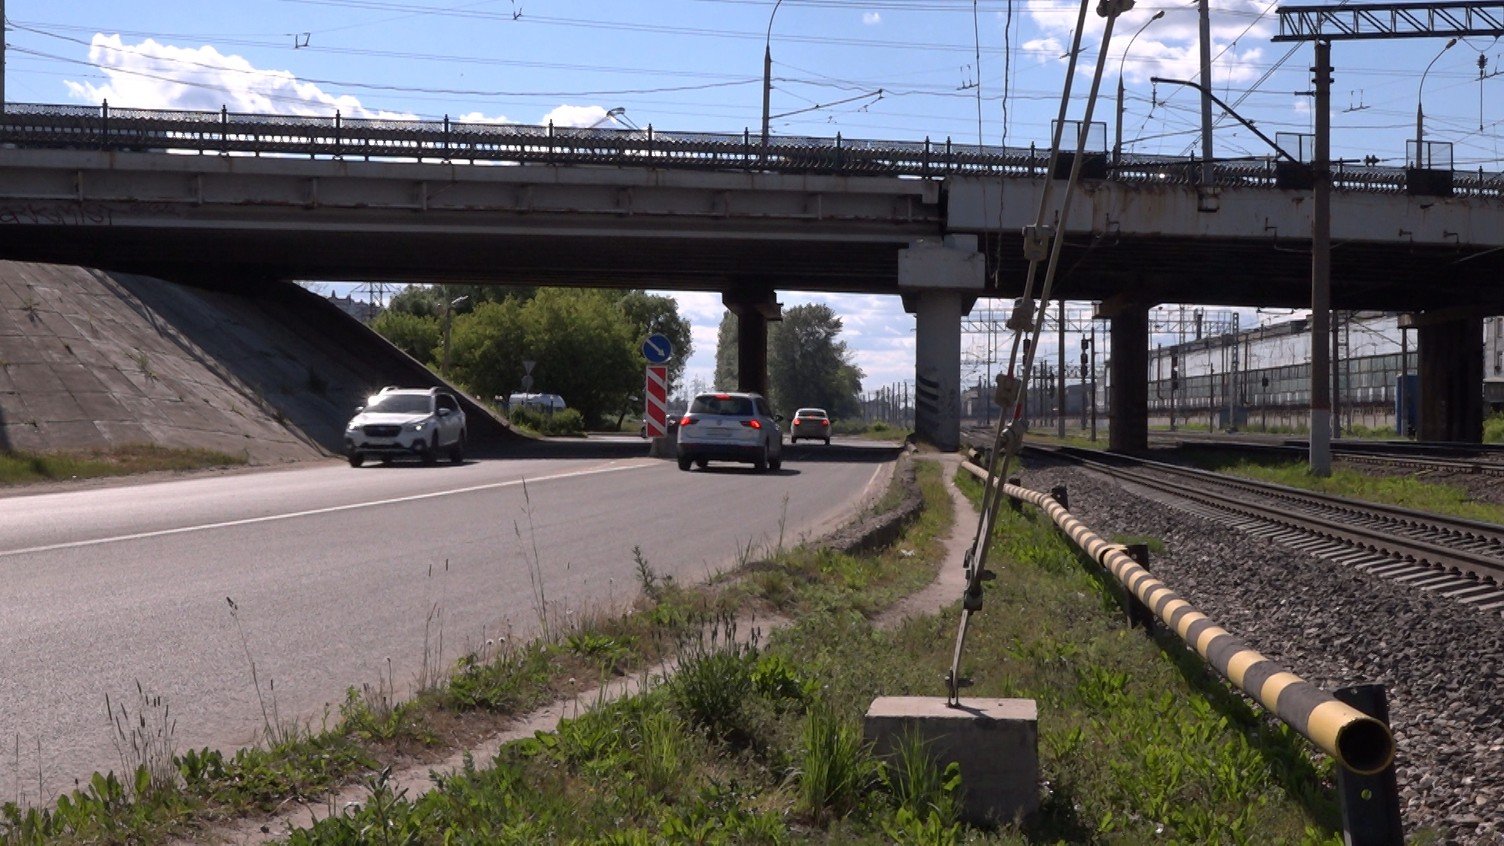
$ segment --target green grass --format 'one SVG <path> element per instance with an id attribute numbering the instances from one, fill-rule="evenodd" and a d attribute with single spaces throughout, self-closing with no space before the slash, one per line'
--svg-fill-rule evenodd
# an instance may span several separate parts
<path id="1" fill-rule="evenodd" d="M 949 502 L 935 464 L 923 462 L 918 475 L 927 510 L 888 551 L 854 558 L 804 548 L 773 554 L 744 568 L 742 574 L 693 591 L 659 576 L 638 556 L 642 606 L 627 618 L 591 621 L 550 641 L 465 657 L 451 680 L 408 704 L 351 691 L 338 730 L 295 738 L 292 746 L 226 756 L 204 751 L 178 756 L 179 785 L 137 794 L 104 775 L 48 812 L 7 807 L 0 816 L 0 843 L 152 842 L 209 815 L 272 805 L 363 774 L 367 799 L 291 836 L 293 844 L 444 843 L 754 844 L 1337 843 L 1329 761 L 1312 761 L 1306 742 L 1262 716 L 1175 640 L 1157 642 L 1127 628 L 1103 577 L 1033 508 L 999 515 L 986 605 L 973 619 L 962 671 L 976 681 L 966 697 L 1028 697 L 1040 704 L 1039 750 L 1044 789 L 1041 814 L 1025 823 L 987 832 L 956 823 L 956 802 L 965 780 L 925 758 L 918 743 L 886 762 L 874 760 L 860 735 L 860 718 L 876 695 L 943 695 L 942 677 L 954 644 L 957 607 L 886 630 L 873 626 L 871 616 L 935 575 Z M 641 695 L 596 707 L 552 732 L 505 746 L 493 761 L 470 762 L 419 798 L 394 790 L 379 763 L 393 752 L 430 744 L 444 721 L 513 713 L 558 696 L 568 676 L 615 676 L 667 654 L 678 658 L 677 673 Z M 769 635 L 737 629 L 748 608 L 777 611 L 793 622 Z"/>
<path id="2" fill-rule="evenodd" d="M 917 746 L 890 762 L 875 761 L 860 737 L 859 718 L 875 695 L 943 695 L 940 678 L 953 646 L 955 612 L 917 619 L 893 631 L 875 629 L 867 620 L 870 586 L 900 584 L 909 569 L 933 570 L 901 555 L 875 556 L 855 579 L 851 568 L 797 551 L 765 563 L 784 569 L 800 589 L 771 596 L 796 622 L 762 641 L 700 638 L 682 651 L 679 675 L 643 696 L 606 705 L 547 734 L 504 748 L 491 767 L 470 767 L 421 798 L 409 799 L 374 783 L 366 805 L 292 835 L 291 844 L 354 844 L 375 831 L 392 833 L 392 842 L 582 843 L 639 844 L 925 843 L 1337 843 L 1329 762 L 1313 764 L 1304 741 L 1260 715 L 1175 642 L 1157 643 L 1124 627 L 1110 593 L 1041 516 L 1004 512 L 998 528 L 996 570 L 986 609 L 974 619 L 964 670 L 978 682 L 967 695 L 1032 697 L 1040 704 L 1040 755 L 1046 793 L 1037 819 L 991 832 L 966 828 L 955 821 L 958 774 L 926 762 Z M 924 549 L 922 538 L 905 536 L 894 549 Z M 935 530 L 920 520 L 912 531 L 924 535 Z M 761 585 L 759 568 L 748 579 Z"/>
<path id="3" fill-rule="evenodd" d="M 17 485 L 48 481 L 129 475 L 162 470 L 179 471 L 224 466 L 239 466 L 248 463 L 246 458 L 203 449 L 172 449 L 149 445 L 130 445 L 103 450 L 46 453 L 0 452 L 0 484 Z"/>
<path id="4" fill-rule="evenodd" d="M 1504 414 L 1493 414 L 1484 419 L 1483 430 L 1483 443 L 1499 443 L 1504 442 Z"/>
<path id="5" fill-rule="evenodd" d="M 1269 458 L 1250 458 L 1241 454 L 1210 449 L 1186 448 L 1179 453 L 1196 467 L 1221 473 L 1335 495 L 1429 512 L 1494 523 L 1504 523 L 1504 506 L 1473 501 L 1465 489 L 1459 486 L 1427 482 L 1413 476 L 1383 476 L 1371 475 L 1341 467 L 1334 467 L 1330 476 L 1325 478 L 1312 476 L 1305 461 Z"/>

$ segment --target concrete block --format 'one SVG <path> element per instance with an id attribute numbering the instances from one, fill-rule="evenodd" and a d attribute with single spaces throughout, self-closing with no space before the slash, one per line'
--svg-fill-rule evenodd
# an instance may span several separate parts
<path id="1" fill-rule="evenodd" d="M 959 707 L 950 707 L 944 698 L 901 696 L 875 698 L 864 719 L 864 736 L 879 757 L 892 756 L 908 734 L 919 737 L 932 760 L 942 768 L 955 761 L 960 767 L 963 794 L 961 801 L 963 818 L 971 824 L 994 825 L 1029 816 L 1039 808 L 1039 785 L 1037 707 L 1033 699 L 964 699 Z"/>

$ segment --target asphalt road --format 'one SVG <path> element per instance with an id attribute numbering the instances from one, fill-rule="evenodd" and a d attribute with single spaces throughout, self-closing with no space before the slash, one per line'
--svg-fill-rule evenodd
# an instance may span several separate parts
<path id="1" fill-rule="evenodd" d="M 547 445 L 523 454 L 479 458 L 459 466 L 400 464 L 353 469 L 341 463 L 4 496 L 0 501 L 0 800 L 52 798 L 95 770 L 121 769 L 104 697 L 138 716 L 137 685 L 169 707 L 176 749 L 251 744 L 267 722 L 263 709 L 319 727 L 327 710 L 335 720 L 346 688 L 392 679 L 400 690 L 411 688 L 427 655 L 447 663 L 497 637 L 526 638 L 535 634 L 544 615 L 554 623 L 629 603 L 639 594 L 634 546 L 656 573 L 694 582 L 734 565 L 743 554 L 833 528 L 886 479 L 896 447 L 854 442 L 788 448 L 782 472 L 756 474 L 747 464 L 683 473 L 670 461 L 647 458 L 644 441 L 623 439 Z"/>

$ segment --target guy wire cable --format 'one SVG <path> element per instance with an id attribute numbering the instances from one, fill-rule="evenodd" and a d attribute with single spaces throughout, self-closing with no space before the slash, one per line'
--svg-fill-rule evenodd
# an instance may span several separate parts
<path id="1" fill-rule="evenodd" d="M 959 690 L 963 685 L 959 666 L 971 613 L 982 608 L 982 584 L 993 576 L 985 567 L 993 526 L 1001 499 L 1000 478 L 1004 477 L 1023 440 L 1024 431 L 1015 428 L 1020 417 L 1019 401 L 1026 397 L 1029 372 L 1038 349 L 1046 308 L 1041 304 L 1028 331 L 1032 340 L 1024 356 L 1022 377 L 1015 376 L 1019 349 L 1025 332 L 1016 330 L 1007 373 L 999 375 L 997 390 L 1000 409 L 976 536 L 965 558 L 967 586 L 951 665 L 946 677 L 949 706 L 959 706 Z M 1049 260 L 1040 294 L 1040 303 L 1048 302 L 1057 271 L 1063 239 L 1058 234 L 1068 221 L 1071 202 L 1077 188 L 1090 126 L 1104 71 L 1114 23 L 1118 15 L 1132 8 L 1135 0 L 1100 0 L 1096 10 L 1106 21 L 1083 120 L 1079 128 L 1076 151 L 1053 228 L 1043 224 L 1051 192 L 1052 175 L 1059 155 L 1077 57 L 1079 53 L 1089 0 L 1082 0 L 1057 122 L 1052 141 L 1047 177 L 1033 225 L 1024 232 L 1024 249 L 1029 262 L 1022 304 L 1031 304 L 1037 266 L 1048 243 Z M 1000 410 L 1012 405 L 1012 415 Z M 998 451 L 1003 453 L 999 467 Z"/>

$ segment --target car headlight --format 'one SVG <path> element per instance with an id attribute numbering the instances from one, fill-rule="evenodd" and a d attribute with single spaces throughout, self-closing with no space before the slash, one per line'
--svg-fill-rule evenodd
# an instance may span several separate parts
<path id="1" fill-rule="evenodd" d="M 419 422 L 408 424 L 409 428 L 414 432 L 422 432 L 424 429 L 427 421 L 419 421 Z"/>

